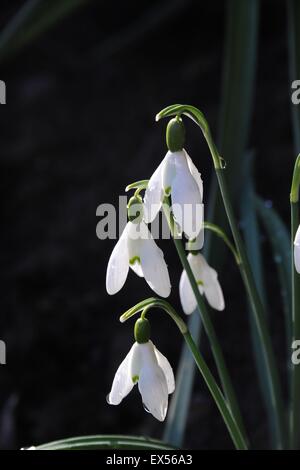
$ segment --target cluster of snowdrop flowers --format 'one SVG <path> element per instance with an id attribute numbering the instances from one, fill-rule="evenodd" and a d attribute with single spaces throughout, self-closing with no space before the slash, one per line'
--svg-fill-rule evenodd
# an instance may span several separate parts
<path id="1" fill-rule="evenodd" d="M 128 203 L 128 222 L 109 259 L 106 278 L 106 290 L 111 295 L 116 294 L 124 286 L 130 268 L 140 277 L 144 278 L 151 289 L 160 296 L 165 298 L 170 295 L 171 285 L 167 266 L 162 250 L 157 246 L 147 225 L 153 221 L 159 212 L 166 197 L 171 203 L 171 212 L 178 235 L 184 234 L 190 240 L 197 240 L 203 228 L 203 183 L 199 172 L 184 148 L 185 132 L 181 118 L 177 117 L 169 122 L 167 129 L 167 143 L 169 151 L 149 180 L 142 200 L 138 190 Z M 172 369 L 166 358 L 159 353 L 150 340 L 143 337 L 143 341 L 136 341 L 117 371 L 108 400 L 109 404 L 119 404 L 137 382 L 146 408 L 155 417 L 161 421 L 165 418 L 168 401 L 168 394 L 173 392 L 175 385 Z M 190 252 L 187 258 L 198 285 L 199 291 L 214 309 L 223 310 L 225 306 L 222 290 L 215 270 L 209 266 L 207 262 L 198 249 Z M 186 272 L 182 272 L 179 289 L 181 302 L 185 314 L 190 314 L 196 309 L 197 303 Z"/>

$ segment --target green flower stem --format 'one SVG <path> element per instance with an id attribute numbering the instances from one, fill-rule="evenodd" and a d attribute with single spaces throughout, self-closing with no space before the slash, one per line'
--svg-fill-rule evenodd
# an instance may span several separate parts
<path id="1" fill-rule="evenodd" d="M 246 433 L 236 396 L 220 344 L 217 337 L 214 327 L 209 315 L 203 298 L 199 290 L 198 285 L 188 261 L 186 255 L 181 239 L 177 237 L 176 228 L 173 218 L 170 212 L 170 203 L 168 198 L 164 198 L 163 209 L 168 222 L 175 246 L 182 265 L 187 274 L 198 305 L 198 310 L 202 320 L 204 328 L 209 339 L 212 351 L 214 357 L 224 393 L 228 402 L 228 404 L 245 440 L 247 440 Z"/>
<path id="2" fill-rule="evenodd" d="M 291 209 L 291 251 L 292 255 L 291 259 L 292 281 L 292 340 L 300 340 L 300 275 L 296 272 L 294 264 L 294 240 L 297 229 L 299 225 L 299 206 L 298 208 L 299 196 L 300 170 L 300 154 L 298 156 L 295 164 L 290 197 Z M 292 363 L 291 368 L 291 392 L 290 415 L 290 445 L 291 449 L 295 449 L 299 448 L 300 442 L 300 366 Z"/>
<path id="3" fill-rule="evenodd" d="M 264 309 L 255 282 L 248 258 L 238 227 L 230 200 L 229 194 L 224 174 L 224 161 L 220 155 L 212 138 L 209 126 L 202 112 L 198 109 L 192 106 L 175 104 L 164 109 L 156 116 L 156 120 L 166 117 L 183 114 L 189 117 L 200 127 L 208 145 L 212 157 L 221 194 L 235 244 L 241 263 L 242 278 L 245 285 L 258 334 L 261 342 L 264 362 L 263 364 L 268 382 L 269 386 L 270 401 L 274 409 L 275 423 L 275 434 L 278 449 L 284 448 L 284 421 L 282 397 L 278 371 L 271 340 L 266 321 Z"/>
<path id="4" fill-rule="evenodd" d="M 141 302 L 126 312 L 120 317 L 120 321 L 124 322 L 147 307 L 147 313 L 151 307 L 155 308 L 158 307 L 164 310 L 175 322 L 183 336 L 187 344 L 201 374 L 219 410 L 235 446 L 239 450 L 248 450 L 247 444 L 242 434 L 234 416 L 212 374 L 196 345 L 185 323 L 171 305 L 162 299 L 150 298 Z"/>

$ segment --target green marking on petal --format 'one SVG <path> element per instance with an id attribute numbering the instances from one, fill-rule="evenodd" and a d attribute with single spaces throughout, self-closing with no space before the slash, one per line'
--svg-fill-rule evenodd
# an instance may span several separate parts
<path id="1" fill-rule="evenodd" d="M 139 378 L 139 377 L 140 376 L 136 375 L 132 377 L 132 380 L 134 384 L 138 382 Z"/>
<path id="2" fill-rule="evenodd" d="M 130 265 L 133 265 L 137 262 L 139 264 L 141 263 L 140 258 L 139 256 L 135 256 L 129 260 Z"/>
<path id="3" fill-rule="evenodd" d="M 199 285 L 203 286 L 204 285 L 203 281 L 199 280 L 197 280 L 197 285 Z"/>
<path id="4" fill-rule="evenodd" d="M 165 195 L 168 197 L 171 193 L 171 186 L 168 186 L 168 187 L 164 189 Z"/>

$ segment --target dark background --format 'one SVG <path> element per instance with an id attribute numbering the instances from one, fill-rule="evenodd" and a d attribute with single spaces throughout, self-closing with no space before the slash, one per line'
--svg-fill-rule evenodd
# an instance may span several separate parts
<path id="1" fill-rule="evenodd" d="M 136 388 L 119 407 L 110 407 L 105 402 L 116 369 L 132 344 L 132 322 L 122 326 L 117 319 L 124 310 L 152 294 L 145 282 L 131 273 L 122 291 L 111 298 L 105 291 L 106 266 L 115 240 L 97 240 L 95 231 L 97 222 L 96 207 L 103 202 L 116 203 L 128 183 L 149 177 L 166 152 L 164 137 L 165 123 L 154 123 L 154 116 L 163 107 L 176 102 L 189 103 L 202 108 L 213 130 L 217 134 L 220 103 L 226 2 L 172 1 L 139 2 L 131 0 L 124 2 L 94 2 L 70 15 L 1 65 L 1 78 L 7 84 L 7 104 L 0 109 L 1 130 L 0 175 L 2 215 L 0 337 L 7 343 L 7 365 L 0 367 L 0 448 L 17 448 L 74 435 L 100 433 L 122 433 L 162 437 L 163 425 L 144 412 Z M 294 156 L 292 142 L 290 111 L 290 84 L 288 75 L 285 2 L 264 0 L 260 17 L 257 78 L 249 148 L 256 150 L 255 173 L 258 192 L 272 202 L 287 223 L 289 213 L 289 188 Z M 245 295 L 232 259 L 228 258 L 220 277 L 225 294 L 227 309 L 214 315 L 214 323 L 228 362 L 251 438 L 257 448 L 268 446 L 266 417 L 262 407 L 251 351 Z M 185 446 L 195 448 L 232 448 L 231 443 L 219 414 L 202 380 L 197 376 L 187 427 Z M 278 361 L 282 368 L 283 322 L 277 284 L 266 241 L 261 239 L 266 254 L 267 282 L 270 291 L 271 325 Z M 152 315 L 153 340 L 175 368 L 179 357 L 181 340 L 176 329 L 165 316 L 158 312 Z M 207 149 L 194 126 L 187 123 L 188 140 L 186 147 L 202 174 L 207 197 L 212 165 Z M 170 302 L 179 307 L 177 288 L 181 270 L 172 243 L 162 242 L 173 285 Z M 0 26 L 4 26 L 23 2 L 1 2 Z M 211 365 L 208 343 L 204 340 L 202 350 Z"/>

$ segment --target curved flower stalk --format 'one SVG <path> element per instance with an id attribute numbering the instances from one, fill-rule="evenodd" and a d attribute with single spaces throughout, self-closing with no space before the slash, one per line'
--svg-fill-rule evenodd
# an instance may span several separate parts
<path id="1" fill-rule="evenodd" d="M 219 311 L 224 310 L 225 304 L 222 289 L 218 280 L 217 272 L 211 267 L 209 265 L 202 254 L 198 253 L 194 254 L 189 252 L 187 259 L 197 282 L 200 294 L 205 296 L 210 306 Z M 185 269 L 182 273 L 179 286 L 180 299 L 184 312 L 189 315 L 194 312 L 197 306 L 197 301 L 188 278 Z"/>
<path id="2" fill-rule="evenodd" d="M 128 222 L 120 238 L 114 248 L 108 263 L 106 278 L 106 286 L 107 292 L 111 295 L 116 294 L 124 285 L 128 275 L 129 267 L 140 277 L 144 277 L 146 281 L 152 290 L 162 297 L 167 297 L 170 295 L 171 287 L 168 270 L 162 250 L 156 244 L 147 226 L 142 219 L 142 206 L 139 202 L 139 213 L 138 217 L 131 217 L 131 207 L 129 207 L 129 218 L 134 220 Z"/>
<path id="3" fill-rule="evenodd" d="M 167 412 L 168 404 L 168 395 L 174 392 L 175 388 L 175 382 L 172 368 L 166 357 L 162 355 L 150 340 L 144 343 L 135 342 L 127 355 L 119 367 L 114 378 L 111 391 L 108 396 L 108 403 L 114 405 L 118 405 L 130 392 L 136 383 L 138 383 L 138 388 L 141 395 L 144 407 L 148 411 L 159 421 L 164 421 Z"/>
<path id="4" fill-rule="evenodd" d="M 171 142 L 167 139 L 169 150 L 160 164 L 149 180 L 144 199 L 144 219 L 146 223 L 152 222 L 161 208 L 164 198 L 170 196 L 172 200 L 172 210 L 174 218 L 181 231 L 185 233 L 188 238 L 195 238 L 200 232 L 203 225 L 203 184 L 200 173 L 183 147 L 184 135 L 184 129 L 181 120 L 174 119 L 170 121 L 167 131 L 167 136 L 176 134 L 180 136 L 180 142 Z"/>

